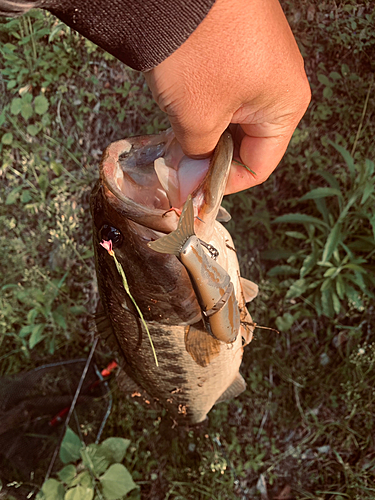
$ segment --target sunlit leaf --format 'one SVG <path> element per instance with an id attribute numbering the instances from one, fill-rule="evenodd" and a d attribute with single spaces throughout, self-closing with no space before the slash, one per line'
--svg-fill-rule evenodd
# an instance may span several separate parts
<path id="1" fill-rule="evenodd" d="M 306 235 L 300 232 L 296 231 L 286 231 L 285 234 L 286 235 L 293 238 L 298 239 L 306 240 Z"/>
<path id="2" fill-rule="evenodd" d="M 107 450 L 112 459 L 113 462 L 122 462 L 125 456 L 125 454 L 130 444 L 130 440 L 125 438 L 117 437 L 110 437 L 101 443 L 100 448 Z"/>
<path id="3" fill-rule="evenodd" d="M 110 466 L 109 468 L 99 479 L 102 485 L 103 490 L 103 494 L 106 500 L 116 500 L 124 496 L 133 489 L 137 487 L 132 478 L 128 470 L 121 464 L 116 463 Z"/>
<path id="4" fill-rule="evenodd" d="M 58 481 L 54 479 L 51 478 L 49 479 L 43 483 L 41 491 L 42 491 L 44 500 L 64 500 L 64 488 L 62 484 Z"/>
<path id="5" fill-rule="evenodd" d="M 11 114 L 16 115 L 17 115 L 21 112 L 22 106 L 22 99 L 20 98 L 13 98 L 11 102 L 10 110 Z"/>
<path id="6" fill-rule="evenodd" d="M 2 144 L 7 145 L 11 145 L 13 141 L 13 134 L 10 132 L 8 132 L 3 135 L 1 139 Z"/>
<path id="7" fill-rule="evenodd" d="M 47 98 L 43 95 L 40 95 L 35 98 L 34 103 L 34 108 L 36 113 L 40 115 L 41 115 L 45 114 L 49 107 L 49 102 Z"/>
<path id="8" fill-rule="evenodd" d="M 313 224 L 327 226 L 327 224 L 321 220 L 315 217 L 300 213 L 289 213 L 291 214 L 286 214 L 278 217 L 271 223 L 311 223 Z"/>
<path id="9" fill-rule="evenodd" d="M 342 197 L 342 195 L 340 191 L 334 188 L 330 187 L 320 187 L 310 191 L 304 195 L 300 198 L 300 201 L 318 199 L 327 197 L 331 196 L 335 196 Z"/>
<path id="10" fill-rule="evenodd" d="M 94 496 L 94 489 L 89 487 L 85 487 L 81 485 L 78 485 L 72 488 L 71 488 L 67 491 L 65 495 L 64 500 L 92 500 Z"/>
<path id="11" fill-rule="evenodd" d="M 300 278 L 304 278 L 314 267 L 316 263 L 316 260 L 314 255 L 313 254 L 309 254 L 304 260 L 300 269 Z"/>
<path id="12" fill-rule="evenodd" d="M 338 221 L 329 233 L 323 252 L 322 259 L 323 263 L 328 261 L 337 247 L 341 237 L 341 225 Z"/>
<path id="13" fill-rule="evenodd" d="M 45 327 L 45 323 L 41 323 L 34 326 L 33 327 L 30 338 L 29 339 L 29 348 L 31 349 L 36 345 L 43 339 L 43 334 L 42 336 Z"/>

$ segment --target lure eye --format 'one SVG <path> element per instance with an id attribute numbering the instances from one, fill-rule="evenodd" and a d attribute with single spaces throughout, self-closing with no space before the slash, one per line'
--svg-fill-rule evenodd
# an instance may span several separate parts
<path id="1" fill-rule="evenodd" d="M 112 226 L 106 224 L 104 225 L 103 225 L 99 233 L 100 239 L 100 240 L 104 240 L 107 241 L 111 240 L 113 248 L 119 247 L 122 243 L 123 241 L 123 237 L 120 231 L 116 228 Z"/>

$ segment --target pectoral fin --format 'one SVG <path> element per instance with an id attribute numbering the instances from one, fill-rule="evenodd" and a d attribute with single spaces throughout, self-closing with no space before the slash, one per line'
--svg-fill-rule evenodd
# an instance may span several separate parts
<path id="1" fill-rule="evenodd" d="M 238 372 L 236 376 L 236 377 L 232 383 L 224 392 L 218 399 L 215 404 L 231 399 L 236 397 L 243 392 L 246 388 L 246 383 L 241 374 Z"/>
<path id="2" fill-rule="evenodd" d="M 251 302 L 258 294 L 259 288 L 258 290 L 258 285 L 242 277 L 240 279 L 242 290 L 245 300 L 246 303 Z"/>
<path id="3" fill-rule="evenodd" d="M 231 216 L 227 210 L 222 206 L 220 206 L 218 212 L 216 219 L 219 222 L 223 222 L 225 223 L 230 221 L 231 220 Z"/>
<path id="4" fill-rule="evenodd" d="M 206 332 L 203 322 L 200 322 L 196 324 L 187 326 L 185 330 L 185 346 L 187 351 L 198 365 L 205 367 L 209 365 L 212 360 L 220 353 L 222 343 L 214 338 Z"/>

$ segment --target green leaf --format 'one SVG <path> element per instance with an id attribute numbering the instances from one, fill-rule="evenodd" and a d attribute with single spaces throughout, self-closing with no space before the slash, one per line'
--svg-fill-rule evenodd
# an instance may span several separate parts
<path id="1" fill-rule="evenodd" d="M 31 104 L 26 102 L 22 102 L 21 107 L 21 116 L 26 120 L 28 120 L 33 114 L 33 110 Z"/>
<path id="2" fill-rule="evenodd" d="M 338 80 L 342 79 L 342 77 L 338 72 L 332 71 L 334 72 L 330 72 L 329 77 L 333 79 L 334 80 Z"/>
<path id="3" fill-rule="evenodd" d="M 338 269 L 342 269 L 341 268 L 331 267 L 326 270 L 323 276 L 324 277 L 332 277 L 336 272 L 336 274 L 338 273 Z"/>
<path id="4" fill-rule="evenodd" d="M 2 144 L 7 145 L 11 145 L 13 141 L 13 134 L 10 132 L 8 132 L 3 135 L 1 140 Z"/>
<path id="5" fill-rule="evenodd" d="M 311 223 L 313 224 L 326 226 L 328 225 L 321 220 L 315 217 L 304 214 L 298 213 L 289 213 L 291 214 L 286 214 L 278 217 L 271 223 Z"/>
<path id="6" fill-rule="evenodd" d="M 30 135 L 34 137 L 35 136 L 38 134 L 42 127 L 40 123 L 36 124 L 29 124 L 27 127 L 27 131 Z"/>
<path id="7" fill-rule="evenodd" d="M 19 337 L 23 338 L 30 334 L 32 331 L 35 325 L 31 324 L 32 325 L 26 325 L 22 327 L 19 333 Z"/>
<path id="8" fill-rule="evenodd" d="M 320 291 L 324 291 L 330 289 L 332 285 L 332 280 L 328 279 L 325 279 L 322 284 L 320 289 L 322 290 Z"/>
<path id="9" fill-rule="evenodd" d="M 20 98 L 13 98 L 11 103 L 10 110 L 11 114 L 16 115 L 17 115 L 21 112 L 22 106 L 22 99 Z"/>
<path id="10" fill-rule="evenodd" d="M 94 489 L 89 487 L 85 487 L 81 485 L 78 485 L 68 490 L 65 495 L 64 500 L 92 500 L 94 496 Z"/>
<path id="11" fill-rule="evenodd" d="M 80 451 L 83 463 L 87 468 L 91 470 L 97 476 L 105 471 L 108 467 L 111 462 L 108 451 L 100 447 L 96 444 L 90 444 L 85 448 Z"/>
<path id="12" fill-rule="evenodd" d="M 340 185 L 335 176 L 329 172 L 328 171 L 318 170 L 316 173 L 323 177 L 330 185 L 333 188 L 339 191 L 340 191 Z"/>
<path id="13" fill-rule="evenodd" d="M 375 213 L 368 217 L 369 219 L 369 221 L 372 227 L 373 237 L 375 242 Z"/>
<path id="14" fill-rule="evenodd" d="M 365 165 L 367 172 L 367 174 L 369 177 L 372 176 L 375 170 L 375 163 L 372 161 L 368 159 L 365 160 Z"/>
<path id="15" fill-rule="evenodd" d="M 64 316 L 57 311 L 56 310 L 52 312 L 52 316 L 56 324 L 57 324 L 65 330 L 67 329 L 67 325 Z"/>
<path id="16" fill-rule="evenodd" d="M 31 195 L 30 190 L 27 189 L 22 191 L 21 198 L 20 198 L 22 203 L 27 203 L 32 200 L 32 196 Z"/>
<path id="17" fill-rule="evenodd" d="M 297 231 L 286 231 L 285 234 L 286 235 L 293 238 L 305 240 L 307 236 L 302 233 Z"/>
<path id="18" fill-rule="evenodd" d="M 44 496 L 44 500 L 64 500 L 64 493 L 65 493 L 63 485 L 58 481 L 54 479 L 49 479 L 43 483 L 41 490 L 42 491 Z"/>
<path id="19" fill-rule="evenodd" d="M 324 263 L 328 261 L 336 249 L 341 238 L 341 225 L 338 221 L 329 233 L 323 252 L 322 259 L 322 263 Z"/>
<path id="20" fill-rule="evenodd" d="M 332 97 L 333 93 L 332 88 L 327 86 L 327 87 L 324 88 L 323 93 L 324 98 L 329 99 Z"/>
<path id="21" fill-rule="evenodd" d="M 73 464 L 69 464 L 59 471 L 58 474 L 59 479 L 64 483 L 69 485 L 76 475 L 76 469 L 74 465 Z"/>
<path id="22" fill-rule="evenodd" d="M 0 114 L 0 127 L 5 123 L 6 119 L 5 107 Z"/>
<path id="23" fill-rule="evenodd" d="M 17 84 L 17 81 L 15 80 L 11 80 L 9 81 L 8 81 L 7 85 L 7 89 L 10 90 L 14 88 Z"/>
<path id="24" fill-rule="evenodd" d="M 278 330 L 281 332 L 287 332 L 292 326 L 294 322 L 294 316 L 289 313 L 284 313 L 282 317 L 277 317 L 275 322 Z"/>
<path id="25" fill-rule="evenodd" d="M 333 86 L 333 84 L 326 75 L 320 74 L 318 76 L 317 74 L 318 81 L 324 85 L 329 87 Z"/>
<path id="26" fill-rule="evenodd" d="M 344 281 L 341 276 L 338 276 L 336 280 L 336 289 L 338 297 L 342 300 L 344 299 L 345 289 L 345 285 Z"/>
<path id="27" fill-rule="evenodd" d="M 358 265 L 353 263 L 348 263 L 350 264 L 345 264 L 343 267 L 343 269 L 349 269 L 355 271 L 357 271 L 361 273 L 367 273 L 368 271 L 364 268 Z"/>
<path id="28" fill-rule="evenodd" d="M 366 202 L 370 195 L 374 192 L 375 188 L 375 186 L 370 182 L 364 186 L 361 202 L 360 200 L 360 204 L 362 205 Z"/>
<path id="29" fill-rule="evenodd" d="M 121 464 L 116 463 L 110 466 L 109 468 L 99 479 L 102 485 L 103 490 L 103 494 L 107 500 L 116 500 L 123 497 L 132 490 L 137 487 L 132 478 L 128 470 Z"/>
<path id="30" fill-rule="evenodd" d="M 314 255 L 310 253 L 304 260 L 302 265 L 300 269 L 300 278 L 303 278 L 315 267 L 316 263 L 316 259 Z"/>
<path id="31" fill-rule="evenodd" d="M 75 486 L 80 484 L 81 485 L 85 487 L 92 487 L 92 479 L 89 471 L 88 470 L 84 470 L 75 476 L 72 480 L 69 486 Z"/>
<path id="32" fill-rule="evenodd" d="M 49 107 L 49 102 L 47 98 L 43 95 L 40 95 L 35 98 L 34 103 L 34 108 L 36 113 L 40 115 L 41 115 L 45 114 Z"/>
<path id="33" fill-rule="evenodd" d="M 323 314 L 330 318 L 334 317 L 334 313 L 335 313 L 333 306 L 331 290 L 327 289 L 321 292 L 321 302 L 322 306 Z"/>
<path id="34" fill-rule="evenodd" d="M 261 253 L 262 258 L 266 260 L 272 260 L 287 259 L 291 256 L 294 255 L 294 252 L 288 250 L 278 249 L 271 249 L 265 251 Z"/>
<path id="35" fill-rule="evenodd" d="M 288 290 L 286 296 L 286 300 L 289 300 L 298 297 L 303 294 L 306 290 L 308 285 L 305 279 L 297 279 L 291 286 Z"/>
<path id="36" fill-rule="evenodd" d="M 44 323 L 40 323 L 40 324 L 35 325 L 32 330 L 31 335 L 29 339 L 29 348 L 31 349 L 40 342 L 43 338 L 42 334 L 46 325 Z"/>
<path id="37" fill-rule="evenodd" d="M 342 197 L 340 190 L 330 187 L 320 187 L 312 190 L 307 193 L 300 198 L 300 202 L 301 201 L 312 199 L 318 199 L 327 197 L 331 196 L 335 196 Z"/>
<path id="38" fill-rule="evenodd" d="M 267 276 L 273 277 L 277 276 L 290 275 L 296 275 L 299 271 L 294 267 L 287 265 L 279 265 L 273 267 L 267 272 Z"/>
<path id="39" fill-rule="evenodd" d="M 76 462 L 80 457 L 80 451 L 83 446 L 78 436 L 74 432 L 73 430 L 68 427 L 62 442 L 59 455 L 61 460 L 64 464 L 71 462 Z"/>
<path id="40" fill-rule="evenodd" d="M 347 165 L 352 178 L 355 176 L 355 168 L 354 161 L 351 155 L 346 149 L 339 145 L 328 139 L 328 143 L 331 145 L 341 154 Z"/>
<path id="41" fill-rule="evenodd" d="M 333 307 L 336 314 L 337 315 L 341 314 L 340 313 L 341 308 L 341 304 L 339 299 L 335 292 L 333 290 L 331 291 L 332 297 Z"/>
<path id="42" fill-rule="evenodd" d="M 23 186 L 17 186 L 9 193 L 6 199 L 5 204 L 8 205 L 14 204 L 17 200 L 19 196 L 20 191 L 21 191 Z"/>
<path id="43" fill-rule="evenodd" d="M 119 437 L 110 437 L 101 443 L 100 448 L 105 449 L 108 453 L 112 460 L 112 462 L 122 462 L 125 456 L 125 454 L 130 444 L 130 440 Z"/>

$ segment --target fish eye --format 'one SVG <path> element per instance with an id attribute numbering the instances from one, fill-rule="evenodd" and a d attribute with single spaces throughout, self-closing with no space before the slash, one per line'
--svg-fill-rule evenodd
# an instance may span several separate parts
<path id="1" fill-rule="evenodd" d="M 116 228 L 112 226 L 106 224 L 104 225 L 103 225 L 99 233 L 100 239 L 100 240 L 104 240 L 107 241 L 111 240 L 113 248 L 119 247 L 123 241 L 123 237 L 120 231 Z"/>

